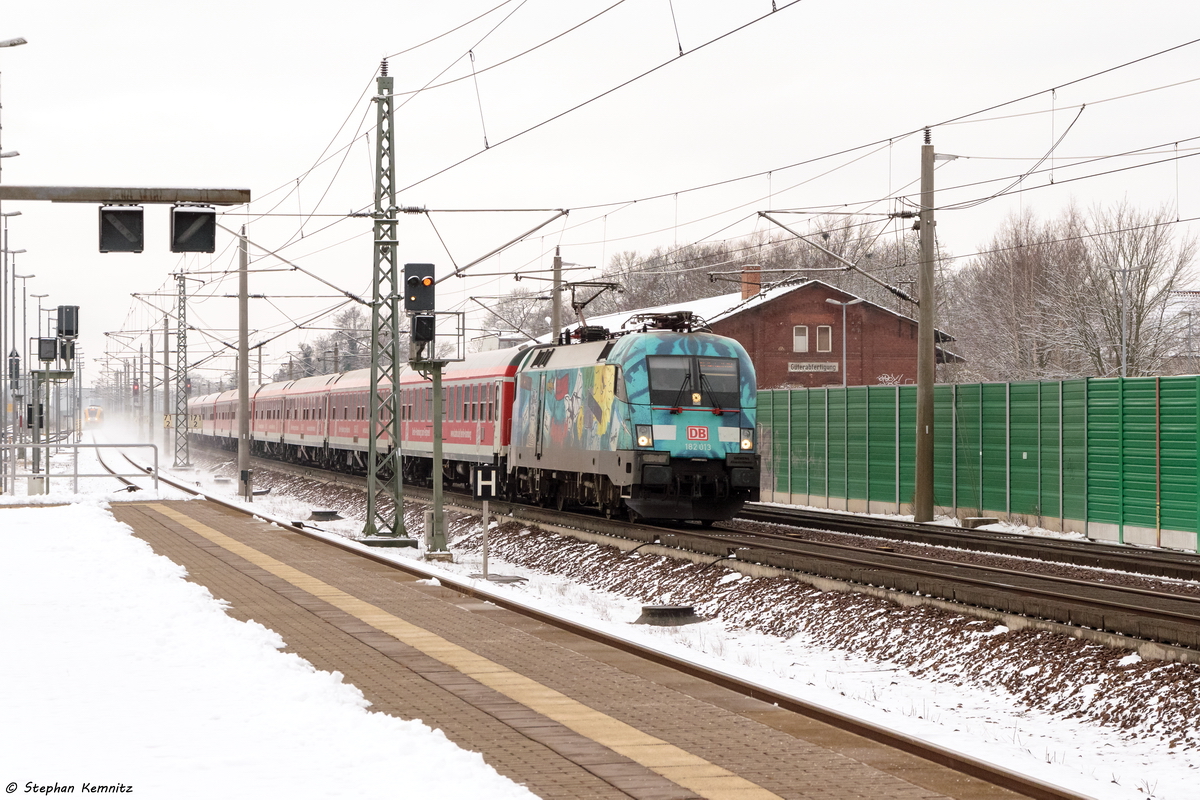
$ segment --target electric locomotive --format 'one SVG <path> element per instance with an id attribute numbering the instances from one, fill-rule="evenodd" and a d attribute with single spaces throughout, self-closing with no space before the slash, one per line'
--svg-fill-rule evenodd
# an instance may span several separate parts
<path id="1" fill-rule="evenodd" d="M 755 440 L 756 375 L 746 351 L 734 340 L 693 329 L 689 312 L 643 317 L 641 330 L 612 337 L 603 329 L 581 328 L 579 344 L 549 344 L 530 349 L 517 368 L 512 440 L 507 467 L 513 494 L 534 502 L 597 507 L 610 516 L 622 512 L 632 518 L 711 521 L 731 518 L 747 502 L 759 499 L 759 462 Z"/>

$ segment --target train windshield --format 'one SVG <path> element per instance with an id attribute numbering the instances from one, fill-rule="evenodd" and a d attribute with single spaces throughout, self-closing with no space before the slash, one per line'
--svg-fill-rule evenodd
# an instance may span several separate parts
<path id="1" fill-rule="evenodd" d="M 733 358 L 678 356 L 647 356 L 651 404 L 675 407 L 702 406 L 706 407 L 735 408 L 740 406 L 739 372 L 737 360 Z"/>
<path id="2" fill-rule="evenodd" d="M 647 356 L 647 363 L 649 375 L 650 403 L 654 405 L 692 405 L 691 400 L 684 397 L 690 398 L 690 392 L 696 390 L 692 381 L 692 356 Z"/>
<path id="3" fill-rule="evenodd" d="M 740 396 L 738 362 L 733 358 L 718 358 L 701 357 L 697 359 L 700 378 L 700 384 L 703 396 L 708 405 L 723 408 L 736 408 L 740 406 Z"/>

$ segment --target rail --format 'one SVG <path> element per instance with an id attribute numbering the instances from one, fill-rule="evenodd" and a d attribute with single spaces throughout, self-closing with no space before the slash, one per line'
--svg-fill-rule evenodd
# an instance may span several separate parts
<path id="1" fill-rule="evenodd" d="M 159 475 L 158 445 L 139 443 L 134 444 L 98 443 L 71 443 L 51 442 L 34 444 L 30 443 L 0 444 L 0 454 L 21 449 L 72 449 L 72 472 L 52 474 L 48 468 L 48 452 L 46 459 L 47 463 L 45 471 L 37 472 L 21 472 L 17 470 L 15 463 L 9 476 L 14 492 L 17 479 L 26 478 L 29 482 L 28 494 L 32 495 L 48 493 L 51 479 L 72 479 L 73 493 L 79 494 L 78 482 L 80 478 L 107 477 L 144 477 L 145 473 L 141 471 L 126 473 L 107 472 L 99 473 L 79 473 L 79 448 L 103 449 L 136 448 L 151 448 L 153 453 L 153 466 L 152 471 L 155 491 L 158 491 Z"/>

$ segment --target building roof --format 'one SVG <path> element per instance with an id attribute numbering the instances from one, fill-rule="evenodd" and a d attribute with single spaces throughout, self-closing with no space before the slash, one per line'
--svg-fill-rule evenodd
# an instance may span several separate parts
<path id="1" fill-rule="evenodd" d="M 906 320 L 917 326 L 917 320 L 822 281 L 813 279 L 791 284 L 773 286 L 747 298 L 742 298 L 741 291 L 689 301 L 680 302 L 595 317 L 585 317 L 588 325 L 604 327 L 611 331 L 633 330 L 637 328 L 635 316 L 678 311 L 688 311 L 710 325 L 745 312 L 794 292 L 817 286 L 861 302 L 896 318 Z M 955 339 L 942 331 L 935 331 L 936 343 L 951 342 Z M 939 347 L 946 361 L 962 361 L 961 357 Z M 538 338 L 539 343 L 552 341 L 551 333 Z M 564 327 L 572 328 L 577 324 L 573 321 Z"/>
<path id="2" fill-rule="evenodd" d="M 689 301 L 669 303 L 664 305 L 596 317 L 585 317 L 589 325 L 601 326 L 613 331 L 633 329 L 635 315 L 662 313 L 673 311 L 690 311 L 696 316 L 711 324 L 747 311 L 796 291 L 815 286 L 819 286 L 874 307 L 892 316 L 918 324 L 915 319 L 819 280 L 806 280 L 796 284 L 776 286 L 764 290 L 748 298 L 743 298 L 740 292 L 736 292 Z M 954 341 L 952 337 L 938 330 L 938 341 Z M 538 341 L 549 341 L 551 335 L 547 334 Z"/>

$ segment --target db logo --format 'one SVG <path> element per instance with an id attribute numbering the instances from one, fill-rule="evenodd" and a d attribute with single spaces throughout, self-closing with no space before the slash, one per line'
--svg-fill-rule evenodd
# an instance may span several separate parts
<path id="1" fill-rule="evenodd" d="M 687 439 L 691 441 L 708 441 L 708 428 L 704 426 L 687 426 Z"/>

